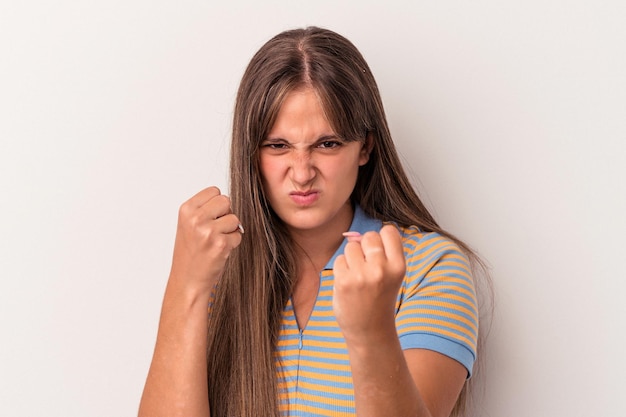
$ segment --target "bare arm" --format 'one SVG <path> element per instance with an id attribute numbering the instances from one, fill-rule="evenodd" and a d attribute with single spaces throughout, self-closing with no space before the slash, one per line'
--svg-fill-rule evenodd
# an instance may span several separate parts
<path id="1" fill-rule="evenodd" d="M 207 330 L 208 306 L 213 288 L 221 274 L 228 255 L 241 242 L 241 235 L 238 231 L 238 218 L 230 212 L 230 203 L 227 197 L 221 196 L 217 188 L 211 187 L 200 192 L 180 207 L 179 218 L 172 267 L 164 298 L 154 354 L 146 382 L 139 409 L 139 417 L 179 416 L 194 417 L 208 417 L 210 413 L 208 397 L 206 350 L 207 346 Z"/>
<path id="2" fill-rule="evenodd" d="M 394 312 L 396 297 L 405 272 L 405 261 L 400 236 L 394 226 L 384 226 L 379 235 L 371 232 L 347 244 L 343 257 L 338 258 L 335 265 L 334 311 L 347 344 L 354 386 L 357 417 L 388 415 L 403 417 L 448 417 L 466 379 L 467 371 L 460 363 L 436 352 L 420 349 L 411 349 L 403 352 L 396 332 Z"/>
<path id="3" fill-rule="evenodd" d="M 209 416 L 209 410 L 206 363 L 207 311 L 209 296 L 201 293 L 197 294 L 185 290 L 181 285 L 170 278 L 164 299 L 155 350 L 140 405 L 139 416 Z"/>
<path id="4" fill-rule="evenodd" d="M 437 352 L 421 349 L 410 349 L 403 353 L 394 330 L 384 341 L 367 343 L 362 345 L 352 342 L 348 347 L 354 385 L 356 410 L 358 417 L 387 415 L 415 417 L 419 416 L 448 417 L 466 380 L 467 372 L 463 365 Z"/>

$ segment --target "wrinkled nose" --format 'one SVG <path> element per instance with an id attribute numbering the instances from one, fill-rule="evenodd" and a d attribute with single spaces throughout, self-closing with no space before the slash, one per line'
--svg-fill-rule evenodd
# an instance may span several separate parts
<path id="1" fill-rule="evenodd" d="M 316 177 L 316 172 L 313 159 L 310 153 L 306 152 L 298 152 L 293 157 L 291 162 L 290 173 L 291 178 L 294 183 L 300 185 L 304 185 L 312 181 Z"/>

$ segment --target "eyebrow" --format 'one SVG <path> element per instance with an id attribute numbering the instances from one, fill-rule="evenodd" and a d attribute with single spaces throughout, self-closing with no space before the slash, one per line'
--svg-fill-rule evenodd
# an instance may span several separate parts
<path id="1" fill-rule="evenodd" d="M 343 140 L 341 137 L 336 134 L 332 133 L 334 134 L 324 135 L 317 139 L 318 143 L 320 141 L 330 140 L 332 139 Z"/>
<path id="2" fill-rule="evenodd" d="M 344 140 L 338 135 L 333 133 L 331 134 L 325 134 L 316 139 L 315 142 L 320 142 L 330 140 Z M 263 141 L 282 142 L 290 142 L 286 139 L 278 136 L 277 137 L 273 137 L 268 135 L 268 137 Z"/>

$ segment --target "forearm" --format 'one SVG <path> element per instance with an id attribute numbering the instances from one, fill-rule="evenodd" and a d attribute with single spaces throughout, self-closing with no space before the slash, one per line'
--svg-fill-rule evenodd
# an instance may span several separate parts
<path id="1" fill-rule="evenodd" d="M 431 416 L 413 380 L 396 334 L 395 326 L 384 334 L 359 340 L 347 340 L 348 350 L 354 386 L 356 413 L 358 417 L 363 417 L 387 415 L 401 417 L 427 417 Z"/>
<path id="2" fill-rule="evenodd" d="M 207 339 L 207 311 L 210 294 L 205 290 L 195 291 L 178 284 L 177 280 L 172 277 L 165 293 L 154 355 L 145 386 L 139 410 L 139 417 L 179 416 L 194 417 L 208 417 L 210 413 L 207 391 L 207 365 L 206 361 Z"/>

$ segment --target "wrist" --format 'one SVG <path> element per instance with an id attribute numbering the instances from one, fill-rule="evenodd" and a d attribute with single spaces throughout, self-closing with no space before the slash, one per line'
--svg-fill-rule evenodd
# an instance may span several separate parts
<path id="1" fill-rule="evenodd" d="M 352 331 L 344 331 L 343 334 L 348 350 L 353 351 L 371 350 L 374 348 L 379 348 L 388 349 L 400 345 L 399 340 L 395 326 L 395 321 L 392 320 L 388 323 L 382 324 L 378 326 Z"/>
<path id="2" fill-rule="evenodd" d="M 171 307 L 176 306 L 188 310 L 194 310 L 199 308 L 206 312 L 214 289 L 214 284 L 207 282 L 199 282 L 191 280 L 173 274 L 169 277 L 165 293 L 164 304 L 170 305 Z"/>

